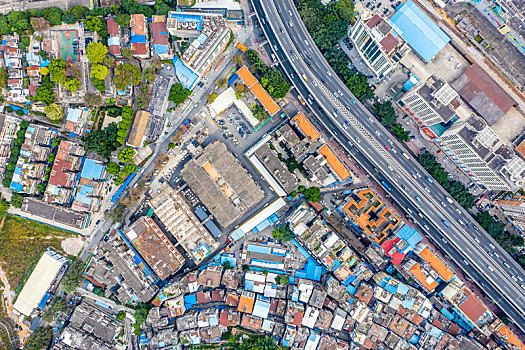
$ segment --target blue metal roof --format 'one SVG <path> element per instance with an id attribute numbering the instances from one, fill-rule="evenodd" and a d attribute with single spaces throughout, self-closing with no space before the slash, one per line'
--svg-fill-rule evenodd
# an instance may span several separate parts
<path id="1" fill-rule="evenodd" d="M 452 39 L 428 17 L 424 14 L 425 13 L 410 0 L 399 7 L 397 11 L 390 20 L 394 30 L 412 47 L 421 58 L 427 62 L 431 61 L 434 57 L 447 43 Z"/>
<path id="2" fill-rule="evenodd" d="M 104 170 L 104 166 L 99 164 L 94 160 L 89 158 L 85 160 L 83 168 L 81 173 L 81 177 L 87 179 L 94 179 L 99 180 L 103 177 L 102 176 Z"/>

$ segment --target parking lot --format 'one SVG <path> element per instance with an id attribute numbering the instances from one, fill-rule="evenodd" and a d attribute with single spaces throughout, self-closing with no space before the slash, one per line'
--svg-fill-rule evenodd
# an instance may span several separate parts
<path id="1" fill-rule="evenodd" d="M 394 13 L 396 8 L 398 8 L 401 4 L 405 2 L 400 0 L 364 0 L 366 1 L 361 1 L 357 2 L 362 6 L 363 9 L 367 9 L 374 13 L 376 13 L 388 17 Z"/>

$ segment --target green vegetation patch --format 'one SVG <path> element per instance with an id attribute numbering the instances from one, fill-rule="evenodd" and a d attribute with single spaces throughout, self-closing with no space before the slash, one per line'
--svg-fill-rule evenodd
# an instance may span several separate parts
<path id="1" fill-rule="evenodd" d="M 10 215 L 5 215 L 0 222 L 0 258 L 2 266 L 12 287 L 16 286 L 15 292 L 19 293 L 30 274 L 40 258 L 45 251 L 50 246 L 62 252 L 61 241 L 74 235 L 73 233 L 33 221 Z"/>

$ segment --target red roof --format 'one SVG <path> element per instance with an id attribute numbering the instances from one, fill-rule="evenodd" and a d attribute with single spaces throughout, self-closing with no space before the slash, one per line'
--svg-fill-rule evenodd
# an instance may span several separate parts
<path id="1" fill-rule="evenodd" d="M 208 292 L 205 293 L 201 291 L 199 291 L 196 295 L 197 304 L 203 304 L 210 303 L 211 301 L 210 297 L 210 293 Z"/>
<path id="2" fill-rule="evenodd" d="M 120 34 L 120 27 L 115 21 L 114 17 L 110 17 L 107 21 L 107 31 L 109 35 L 115 36 L 119 36 Z"/>
<path id="3" fill-rule="evenodd" d="M 388 240 L 384 241 L 381 245 L 381 247 L 385 252 L 386 255 L 392 258 L 392 263 L 396 266 L 398 266 L 404 258 L 405 254 L 400 253 L 397 249 L 394 249 L 394 250 L 390 256 L 390 253 L 394 247 L 394 245 L 400 241 L 401 239 L 398 237 L 396 237 L 392 240 Z"/>
<path id="4" fill-rule="evenodd" d="M 147 54 L 147 44 L 145 43 L 131 43 L 131 48 L 134 55 L 143 55 Z"/>
<path id="5" fill-rule="evenodd" d="M 304 314 L 303 312 L 298 312 L 294 315 L 293 324 L 293 325 L 297 326 L 301 326 Z"/>
<path id="6" fill-rule="evenodd" d="M 386 52 L 389 53 L 398 45 L 398 40 L 390 33 L 387 34 L 380 42 L 381 45 Z"/>
<path id="7" fill-rule="evenodd" d="M 379 15 L 375 14 L 371 19 L 366 22 L 367 26 L 372 29 L 373 28 L 382 21 L 382 19 Z"/>
<path id="8" fill-rule="evenodd" d="M 168 44 L 166 23 L 164 22 L 154 22 L 152 25 L 152 31 L 155 45 L 166 45 Z"/>
<path id="9" fill-rule="evenodd" d="M 110 54 L 115 55 L 120 55 L 121 51 L 120 49 L 120 45 L 111 45 L 107 47 Z"/>

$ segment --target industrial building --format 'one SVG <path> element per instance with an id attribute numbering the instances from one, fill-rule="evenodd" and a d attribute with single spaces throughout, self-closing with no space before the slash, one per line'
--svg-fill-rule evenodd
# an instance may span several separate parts
<path id="1" fill-rule="evenodd" d="M 190 208 L 177 192 L 172 187 L 167 187 L 160 193 L 150 201 L 150 205 L 156 215 L 168 231 L 182 247 L 193 259 L 197 263 L 204 259 L 207 255 L 214 251 L 218 246 L 217 242 L 200 222 Z"/>
<path id="2" fill-rule="evenodd" d="M 389 22 L 392 26 L 394 31 L 405 41 L 424 62 L 429 62 L 451 41 L 450 37 L 427 16 L 422 11 L 412 0 L 409 0 L 398 8 L 391 18 Z"/>
<path id="3" fill-rule="evenodd" d="M 68 259 L 53 250 L 49 249 L 42 256 L 19 294 L 13 307 L 18 312 L 26 316 L 30 316 L 35 308 L 43 308 L 52 295 L 53 290 L 57 287 L 62 275 L 65 270 L 65 266 L 68 261 Z"/>
<path id="4" fill-rule="evenodd" d="M 181 172 L 182 177 L 203 203 L 221 226 L 225 228 L 231 225 L 250 209 L 263 199 L 264 195 L 262 191 L 251 177 L 238 161 L 222 142 L 216 141 L 206 147 L 198 157 L 189 161 Z"/>
<path id="5" fill-rule="evenodd" d="M 125 234 L 139 253 L 145 260 L 160 280 L 165 280 L 171 275 L 175 274 L 184 265 L 185 259 L 165 234 L 151 218 L 147 216 L 142 216 L 137 221 L 132 224 L 130 228 Z"/>

